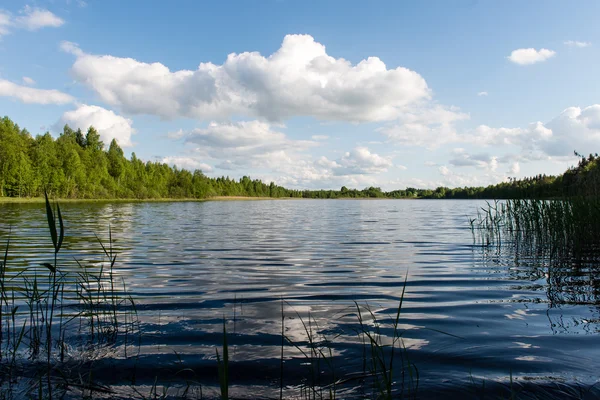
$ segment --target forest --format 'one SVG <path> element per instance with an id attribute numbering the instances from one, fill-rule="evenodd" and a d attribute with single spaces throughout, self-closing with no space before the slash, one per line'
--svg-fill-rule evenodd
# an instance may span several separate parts
<path id="1" fill-rule="evenodd" d="M 370 187 L 362 189 L 349 189 L 344 186 L 339 190 L 293 190 L 245 176 L 238 180 L 227 177 L 208 178 L 201 170 L 190 171 L 158 162 L 140 160 L 133 152 L 128 160 L 115 140 L 106 147 L 95 128 L 91 127 L 85 133 L 65 125 L 61 134 L 55 139 L 48 133 L 34 137 L 25 129 L 21 128 L 8 117 L 0 119 L 0 197 L 41 197 L 45 190 L 51 197 L 69 199 L 202 199 L 218 196 L 235 196 L 287 198 L 369 198 L 496 199 L 519 198 L 554 198 L 578 195 L 597 195 L 600 184 L 600 172 L 598 154 L 586 156 L 575 153 L 580 159 L 578 164 L 559 176 L 540 175 L 522 179 L 515 179 L 485 187 L 477 187 L 422 189 L 408 188 L 386 192 L 377 187 Z"/>

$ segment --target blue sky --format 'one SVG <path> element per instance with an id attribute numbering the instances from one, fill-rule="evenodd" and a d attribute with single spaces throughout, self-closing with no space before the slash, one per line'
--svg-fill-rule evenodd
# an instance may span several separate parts
<path id="1" fill-rule="evenodd" d="M 107 143 L 116 137 L 128 156 L 133 152 L 143 160 L 162 161 L 190 169 L 201 168 L 208 176 L 250 176 L 296 188 L 326 188 L 379 186 L 387 190 L 411 187 L 486 185 L 512 177 L 560 173 L 576 161 L 571 154 L 597 152 L 600 146 L 600 81 L 598 75 L 600 36 L 599 1 L 564 2 L 554 1 L 395 1 L 365 2 L 339 1 L 309 2 L 275 1 L 203 2 L 40 0 L 0 5 L 0 114 L 7 115 L 35 135 L 48 131 L 57 136 L 64 123 L 85 129 L 92 123 Z"/>

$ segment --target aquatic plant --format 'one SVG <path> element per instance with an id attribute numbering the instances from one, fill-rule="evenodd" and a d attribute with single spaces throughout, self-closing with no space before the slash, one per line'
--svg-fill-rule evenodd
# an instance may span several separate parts
<path id="1" fill-rule="evenodd" d="M 79 268 L 75 271 L 62 267 L 58 257 L 65 237 L 63 218 L 58 203 L 53 208 L 47 196 L 45 209 L 53 250 L 52 261 L 25 268 L 11 268 L 9 261 L 10 236 L 7 240 L 3 259 L 0 265 L 0 388 L 4 398 L 23 395 L 12 393 L 21 378 L 38 383 L 27 389 L 29 393 L 36 392 L 38 397 L 52 398 L 59 379 L 62 389 L 72 386 L 94 388 L 90 375 L 87 384 L 71 380 L 65 367 L 74 362 L 83 368 L 102 347 L 116 343 L 118 337 L 122 338 L 126 355 L 130 337 L 140 332 L 134 300 L 127 292 L 123 281 L 123 290 L 117 289 L 113 270 L 116 259 L 112 247 L 112 237 L 109 231 L 109 245 L 107 249 L 99 238 L 99 243 L 109 261 L 107 269 L 104 262 L 98 265 L 84 266 L 76 260 Z M 83 376 L 78 376 L 80 382 Z"/>
<path id="2" fill-rule="evenodd" d="M 518 277 L 533 279 L 545 278 L 549 285 L 549 298 L 552 303 L 583 303 L 598 304 L 600 300 L 600 281 L 598 273 L 600 269 L 600 198 L 587 196 L 569 198 L 558 200 L 512 200 L 490 203 L 480 210 L 477 218 L 470 220 L 475 244 L 484 248 L 493 255 L 511 255 L 515 262 L 515 268 L 510 271 Z"/>

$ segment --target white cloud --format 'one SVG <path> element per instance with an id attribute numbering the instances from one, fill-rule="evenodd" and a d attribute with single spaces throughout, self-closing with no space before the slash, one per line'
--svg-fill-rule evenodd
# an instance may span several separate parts
<path id="1" fill-rule="evenodd" d="M 537 138 L 535 146 L 550 156 L 568 156 L 572 155 L 574 150 L 585 153 L 586 151 L 600 148 L 600 104 L 596 104 L 585 108 L 575 107 L 570 107 L 566 109 L 559 115 L 548 123 L 544 124 L 538 123 L 536 132 Z"/>
<path id="2" fill-rule="evenodd" d="M 28 6 L 24 6 L 26 7 L 20 11 L 20 15 L 16 17 L 5 11 L 0 10 L 0 37 L 9 33 L 15 29 L 24 29 L 32 31 L 36 31 L 42 28 L 49 27 L 59 27 L 64 24 L 64 20 L 47 10 Z"/>
<path id="3" fill-rule="evenodd" d="M 445 107 L 438 105 L 430 107 L 426 107 L 418 109 L 408 110 L 401 114 L 397 123 L 377 130 L 393 142 L 403 145 L 416 146 L 420 146 L 430 148 L 434 148 L 446 143 L 460 141 L 454 124 L 460 121 L 467 120 L 471 117 L 454 107 Z"/>
<path id="4" fill-rule="evenodd" d="M 161 162 L 174 166 L 176 165 L 178 168 L 190 170 L 200 169 L 203 173 L 212 172 L 213 168 L 209 165 L 201 162 L 197 160 L 192 157 L 178 156 L 170 156 L 162 158 Z"/>
<path id="5" fill-rule="evenodd" d="M 577 41 L 568 40 L 563 42 L 566 45 L 570 47 L 575 47 L 582 48 L 586 47 L 591 46 L 592 43 L 591 42 L 587 42 Z"/>
<path id="6" fill-rule="evenodd" d="M 254 120 L 252 121 L 244 121 L 224 123 L 212 122 L 205 128 L 201 128 L 195 129 L 184 136 L 186 141 L 199 145 L 204 148 L 226 149 L 226 151 L 234 151 L 248 153 L 258 153 L 266 151 L 271 151 L 279 149 L 294 142 L 288 140 L 283 133 L 272 129 L 270 123 Z"/>
<path id="7" fill-rule="evenodd" d="M 506 154 L 496 159 L 496 163 L 512 163 L 509 173 L 516 173 L 520 171 L 519 162 L 565 160 L 573 158 L 573 150 L 584 153 L 600 148 L 600 103 L 583 108 L 570 106 L 549 122 L 534 122 L 523 128 L 497 128 L 481 125 L 471 131 L 464 132 L 457 136 L 460 141 L 473 145 L 508 149 L 514 148 L 516 152 Z M 459 150 L 454 152 L 454 157 L 449 163 L 455 166 L 471 165 L 489 168 L 489 164 L 492 157 L 486 154 L 472 155 L 467 154 Z"/>
<path id="8" fill-rule="evenodd" d="M 71 43 L 63 44 L 62 48 L 77 56 L 72 68 L 72 74 L 76 80 L 92 89 L 103 101 L 128 113 L 152 114 L 166 118 L 187 117 L 199 119 L 222 119 L 237 115 L 261 118 L 272 121 L 280 121 L 293 116 L 310 116 L 324 120 L 336 120 L 357 122 L 394 120 L 408 106 L 429 98 L 430 91 L 425 81 L 418 73 L 402 67 L 389 69 L 378 57 L 369 57 L 354 65 L 343 58 L 334 58 L 327 54 L 325 46 L 317 42 L 310 35 L 286 35 L 279 50 L 267 57 L 257 52 L 231 53 L 223 64 L 201 63 L 196 70 L 171 71 L 163 64 L 142 62 L 129 58 L 86 54 Z"/>
<path id="9" fill-rule="evenodd" d="M 321 141 L 326 140 L 330 137 L 326 135 L 313 135 L 312 134 L 311 139 L 318 141 Z"/>
<path id="10" fill-rule="evenodd" d="M 35 80 L 29 77 L 25 76 L 22 78 L 23 83 L 27 85 L 35 85 Z"/>
<path id="11" fill-rule="evenodd" d="M 279 170 L 281 163 L 285 164 L 303 158 L 300 153 L 318 144 L 314 141 L 298 140 L 291 140 L 283 133 L 274 129 L 269 123 L 255 120 L 222 123 L 218 122 L 210 122 L 206 128 L 198 128 L 191 131 L 181 131 L 169 134 L 170 138 L 183 139 L 194 151 L 193 157 L 205 160 L 216 160 L 215 168 L 223 169 L 246 169 L 251 168 Z"/>
<path id="12" fill-rule="evenodd" d="M 495 171 L 498 165 L 498 161 L 497 157 L 490 155 L 486 153 L 470 154 L 466 152 L 464 148 L 454 148 L 451 153 L 454 157 L 448 162 L 452 165 L 456 167 L 464 167 L 471 166 L 491 171 Z"/>
<path id="13" fill-rule="evenodd" d="M 114 113 L 114 112 L 98 106 L 82 104 L 75 110 L 65 112 L 59 121 L 56 125 L 60 130 L 65 123 L 75 129 L 81 128 L 84 132 L 92 125 L 98 132 L 105 145 L 108 146 L 112 139 L 116 139 L 117 143 L 122 147 L 129 147 L 133 145 L 131 141 L 131 136 L 135 131 L 132 126 L 132 121 Z"/>
<path id="14" fill-rule="evenodd" d="M 180 139 L 184 137 L 189 133 L 183 130 L 184 129 L 179 129 L 179 130 L 167 133 L 167 137 L 171 139 L 176 139 L 174 140 Z"/>
<path id="15" fill-rule="evenodd" d="M 17 99 L 24 103 L 31 104 L 65 104 L 73 102 L 75 100 L 72 96 L 57 90 L 49 90 L 33 88 L 16 84 L 0 78 L 0 96 L 12 97 Z"/>
<path id="16" fill-rule="evenodd" d="M 438 186 L 457 187 L 463 187 L 468 186 L 473 187 L 486 186 L 497 183 L 501 181 L 506 180 L 506 176 L 497 173 L 492 170 L 489 171 L 480 175 L 470 174 L 464 174 L 456 173 L 445 166 L 441 166 L 437 169 L 443 179 L 438 182 L 430 182 L 427 188 L 433 188 Z"/>
<path id="17" fill-rule="evenodd" d="M 488 92 L 486 91 L 480 91 L 482 92 L 478 92 L 477 95 L 480 96 L 488 96 Z"/>
<path id="18" fill-rule="evenodd" d="M 385 172 L 393 165 L 391 157 L 384 157 L 374 153 L 371 153 L 369 149 L 365 147 L 357 147 L 352 150 L 344 154 L 339 160 L 334 161 L 330 161 L 323 156 L 316 164 L 325 167 L 332 171 L 334 175 L 345 175 L 376 174 Z"/>
<path id="19" fill-rule="evenodd" d="M 419 146 L 432 149 L 449 143 L 465 143 L 481 147 L 502 146 L 520 151 L 518 155 L 514 154 L 510 160 L 506 157 L 497 158 L 497 162 L 547 160 L 557 157 L 571 157 L 573 150 L 600 149 L 600 103 L 585 108 L 571 107 L 565 110 L 557 117 L 546 123 L 538 121 L 523 127 L 508 128 L 504 127 L 497 128 L 484 125 L 480 125 L 473 129 L 458 131 L 454 125 L 456 121 L 467 119 L 468 115 L 455 111 L 444 109 L 432 110 L 428 113 L 418 115 L 413 119 L 401 119 L 398 124 L 377 129 L 391 141 L 404 145 Z M 487 154 L 471 155 L 455 154 L 450 164 L 456 166 L 470 165 L 489 168 L 491 160 Z"/>
<path id="20" fill-rule="evenodd" d="M 47 10 L 38 8 L 33 8 L 29 6 L 26 6 L 22 11 L 23 16 L 16 17 L 14 23 L 17 27 L 21 27 L 33 31 L 46 27 L 59 27 L 64 24 L 64 20 Z"/>
<path id="21" fill-rule="evenodd" d="M 59 46 L 60 49 L 64 52 L 75 55 L 77 57 L 81 57 L 85 56 L 85 53 L 79 48 L 78 44 L 73 42 L 67 41 L 62 41 Z"/>
<path id="22" fill-rule="evenodd" d="M 4 35 L 8 34 L 10 30 L 12 23 L 10 14 L 7 13 L 1 10 L 0 11 L 0 38 Z"/>
<path id="23" fill-rule="evenodd" d="M 473 130 L 463 133 L 458 138 L 460 142 L 469 142 L 473 144 L 481 146 L 504 145 L 518 144 L 520 141 L 520 136 L 523 134 L 524 130 L 520 128 L 493 128 L 486 125 L 480 125 Z"/>
<path id="24" fill-rule="evenodd" d="M 508 173 L 513 175 L 517 175 L 520 171 L 520 167 L 519 162 L 515 162 L 513 163 L 512 163 L 509 169 Z"/>
<path id="25" fill-rule="evenodd" d="M 204 127 L 187 132 L 181 131 L 170 134 L 174 138 L 183 139 L 190 148 L 183 158 L 168 157 L 169 162 L 189 168 L 205 163 L 210 163 L 217 170 L 231 171 L 227 175 L 246 174 L 251 170 L 253 178 L 259 178 L 296 188 L 319 187 L 341 187 L 341 185 L 360 187 L 374 185 L 377 181 L 376 175 L 385 172 L 393 166 L 392 157 L 375 154 L 365 147 L 357 147 L 333 161 L 323 156 L 314 160 L 308 150 L 318 146 L 316 141 L 293 140 L 267 122 L 254 120 L 224 123 L 213 122 Z"/>
<path id="26" fill-rule="evenodd" d="M 512 51 L 510 56 L 506 57 L 512 62 L 521 65 L 528 65 L 544 61 L 556 55 L 555 51 L 543 48 L 539 50 L 532 48 L 523 48 Z"/>

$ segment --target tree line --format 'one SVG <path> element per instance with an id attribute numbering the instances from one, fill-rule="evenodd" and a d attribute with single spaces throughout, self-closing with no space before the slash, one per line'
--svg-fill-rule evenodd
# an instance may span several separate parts
<path id="1" fill-rule="evenodd" d="M 208 178 L 201 170 L 188 171 L 164 163 L 140 160 L 133 152 L 128 160 L 114 138 L 106 149 L 97 131 L 91 126 L 85 133 L 80 130 L 73 130 L 67 124 L 56 140 L 48 133 L 33 137 L 26 129 L 22 129 L 7 117 L 0 119 L 0 197 L 41 197 L 45 189 L 50 196 L 61 198 L 134 198 L 138 199 L 161 198 L 207 198 L 215 196 L 283 197 L 300 198 L 452 198 L 461 199 L 484 198 L 550 198 L 583 194 L 598 195 L 600 174 L 598 154 L 587 157 L 577 154 L 580 158 L 579 164 L 558 176 L 539 175 L 531 178 L 515 179 L 485 187 L 473 187 L 455 188 L 439 187 L 434 190 L 411 188 L 386 192 L 377 187 L 370 187 L 360 190 L 343 187 L 339 190 L 293 190 L 245 176 L 238 180 L 227 177 Z"/>

